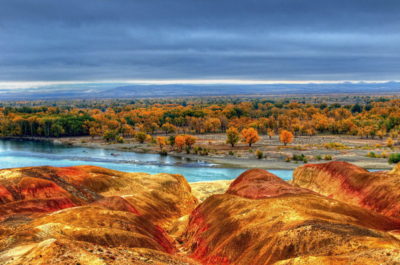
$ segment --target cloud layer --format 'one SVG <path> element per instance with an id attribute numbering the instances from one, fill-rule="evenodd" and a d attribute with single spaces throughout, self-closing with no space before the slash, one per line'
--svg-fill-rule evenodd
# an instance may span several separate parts
<path id="1" fill-rule="evenodd" d="M 226 0 L 176 0 L 172 1 L 158 0 L 135 1 L 129 0 L 73 0 L 65 1 L 43 0 L 3 0 L 0 4 L 0 81 L 49 81 L 161 79 L 236 79 L 261 80 L 400 80 L 400 2 L 396 0 L 342 0 L 330 1 L 312 0 L 304 1 L 292 0 L 244 1 Z"/>

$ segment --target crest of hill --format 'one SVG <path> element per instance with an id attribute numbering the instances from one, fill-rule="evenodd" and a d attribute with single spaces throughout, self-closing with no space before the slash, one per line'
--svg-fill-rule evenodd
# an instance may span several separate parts
<path id="1" fill-rule="evenodd" d="M 171 174 L 126 173 L 92 166 L 84 166 L 57 168 L 53 167 L 35 167 L 0 170 L 0 264 L 10 265 L 29 264 L 123 264 L 173 264 L 177 265 L 206 264 L 280 264 L 400 264 L 399 219 L 389 211 L 378 212 L 375 208 L 370 208 L 357 204 L 357 200 L 345 202 L 342 189 L 333 190 L 329 197 L 320 194 L 316 188 L 320 177 L 325 181 L 322 185 L 327 185 L 326 176 L 332 183 L 352 184 L 358 192 L 363 180 L 368 182 L 358 195 L 367 193 L 370 199 L 376 196 L 376 205 L 385 205 L 386 198 L 381 196 L 383 188 L 389 197 L 394 198 L 397 191 L 396 186 L 385 182 L 384 177 L 395 177 L 397 172 L 380 172 L 371 174 L 365 170 L 349 164 L 328 164 L 315 171 L 314 165 L 309 165 L 301 183 L 310 182 L 310 186 L 306 188 L 288 183 L 267 171 L 259 169 L 248 170 L 233 181 L 225 193 L 209 196 L 200 205 L 192 193 L 191 188 L 183 176 Z M 230 182 L 222 182 L 212 192 L 221 192 Z M 204 189 L 206 184 L 202 183 L 200 187 Z M 299 172 L 305 168 L 300 166 Z"/>
<path id="2" fill-rule="evenodd" d="M 205 264 L 345 264 L 392 264 L 400 261 L 400 242 L 388 232 L 400 228 L 400 223 L 388 217 L 320 195 L 307 189 L 292 186 L 267 171 L 261 170 L 250 170 L 245 172 L 233 182 L 226 193 L 209 197 L 192 212 L 185 238 L 185 246 L 191 257 Z"/>
<path id="3" fill-rule="evenodd" d="M 197 199 L 192 195 L 190 186 L 182 175 L 163 174 L 151 175 L 143 173 L 127 173 L 91 166 L 61 167 L 35 167 L 0 170 L 0 257 L 0 264 L 178 264 L 197 264 L 190 259 L 177 255 L 178 251 L 175 240 L 169 233 L 176 219 L 190 213 L 197 204 Z"/>
<path id="4" fill-rule="evenodd" d="M 399 166 L 396 166 L 392 171 L 386 172 L 369 172 L 364 169 L 349 163 L 336 161 L 334 162 L 315 164 L 310 164 L 299 167 L 294 171 L 292 183 L 296 186 L 309 189 L 331 198 L 334 198 L 343 202 L 365 208 L 390 217 L 400 218 L 400 193 L 398 188 L 400 184 Z"/>

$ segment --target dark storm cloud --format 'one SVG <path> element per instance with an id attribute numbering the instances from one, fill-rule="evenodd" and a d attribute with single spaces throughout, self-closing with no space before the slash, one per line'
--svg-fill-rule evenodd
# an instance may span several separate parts
<path id="1" fill-rule="evenodd" d="M 231 0 L 147 0 L 143 1 L 125 0 L 71 0 L 65 1 L 43 0 L 1 0 L 0 5 L 0 81 L 147 79 L 216 79 L 311 80 L 376 80 L 399 79 L 400 61 L 400 1 L 344 0 L 334 1 L 312 0 L 237 1 Z"/>

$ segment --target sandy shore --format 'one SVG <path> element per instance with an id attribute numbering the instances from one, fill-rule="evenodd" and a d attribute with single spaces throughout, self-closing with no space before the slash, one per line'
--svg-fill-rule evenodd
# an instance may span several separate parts
<path id="1" fill-rule="evenodd" d="M 175 152 L 171 152 L 169 155 L 186 159 L 204 161 L 213 164 L 217 167 L 255 168 L 272 169 L 285 169 L 292 170 L 303 164 L 303 162 L 286 162 L 279 158 L 275 157 L 269 157 L 269 153 L 265 152 L 267 158 L 261 159 L 245 157 L 238 157 L 223 155 L 213 155 L 203 156 L 191 154 L 187 154 L 184 152 L 179 153 Z M 130 143 L 116 144 L 110 144 L 99 141 L 93 141 L 88 137 L 80 138 L 57 138 L 55 141 L 75 146 L 79 146 L 93 148 L 102 148 L 112 150 L 137 152 L 142 153 L 159 153 L 153 147 L 147 144 Z M 358 166 L 370 169 L 391 169 L 392 166 L 388 164 L 387 159 L 383 158 L 370 158 L 365 155 L 369 152 L 365 150 L 337 151 L 332 150 L 328 153 L 333 153 L 335 157 L 334 160 L 350 162 Z M 314 150 L 302 150 L 301 153 L 305 153 L 307 155 L 314 155 L 327 154 L 326 150 Z M 310 163 L 323 163 L 328 161 L 322 160 L 320 161 L 310 161 Z M 277 152 L 271 151 L 271 156 L 276 153 Z"/>

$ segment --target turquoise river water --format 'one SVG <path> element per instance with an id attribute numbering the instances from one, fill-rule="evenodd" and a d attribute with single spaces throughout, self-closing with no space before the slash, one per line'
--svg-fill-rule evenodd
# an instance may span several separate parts
<path id="1" fill-rule="evenodd" d="M 144 172 L 153 174 L 163 172 L 168 173 L 181 174 L 185 176 L 189 182 L 224 180 L 234 179 L 246 169 L 236 168 L 222 168 L 206 162 L 183 159 L 171 156 L 163 156 L 156 154 L 147 154 L 109 150 L 100 148 L 89 148 L 68 146 L 60 144 L 56 144 L 49 141 L 6 140 L 0 140 L 0 168 L 10 168 L 32 166 L 41 166 L 45 165 L 52 166 L 95 165 L 116 170 L 128 172 Z M 286 180 L 292 179 L 292 170 L 269 170 L 273 173 Z"/>

